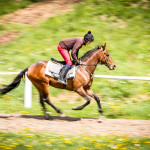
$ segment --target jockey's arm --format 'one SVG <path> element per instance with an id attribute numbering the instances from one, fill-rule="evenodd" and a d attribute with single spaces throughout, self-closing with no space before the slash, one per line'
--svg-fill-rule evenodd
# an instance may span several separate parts
<path id="1" fill-rule="evenodd" d="M 75 62 L 76 62 L 80 61 L 78 59 L 78 55 L 79 49 L 83 46 L 81 45 L 76 43 L 73 48 L 71 54 L 72 57 Z"/>
<path id="2" fill-rule="evenodd" d="M 78 53 L 78 50 L 77 49 L 73 51 L 72 49 L 71 55 L 74 61 L 77 62 L 78 62 L 78 55 L 77 57 Z"/>

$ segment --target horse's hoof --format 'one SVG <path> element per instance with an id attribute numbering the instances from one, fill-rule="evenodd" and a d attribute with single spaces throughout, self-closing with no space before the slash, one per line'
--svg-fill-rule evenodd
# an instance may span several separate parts
<path id="1" fill-rule="evenodd" d="M 46 112 L 44 116 L 45 119 L 47 120 L 51 119 L 50 114 L 49 116 L 50 112 Z"/>
<path id="2" fill-rule="evenodd" d="M 75 107 L 72 107 L 72 110 L 77 110 L 77 107 L 73 106 Z"/>
<path id="3" fill-rule="evenodd" d="M 104 116 L 100 116 L 98 120 L 99 123 L 102 123 L 105 119 L 105 117 Z"/>
<path id="4" fill-rule="evenodd" d="M 66 117 L 66 115 L 64 114 L 59 115 L 62 117 Z"/>
<path id="5" fill-rule="evenodd" d="M 49 120 L 50 118 L 50 116 L 44 116 L 45 121 L 46 120 Z"/>

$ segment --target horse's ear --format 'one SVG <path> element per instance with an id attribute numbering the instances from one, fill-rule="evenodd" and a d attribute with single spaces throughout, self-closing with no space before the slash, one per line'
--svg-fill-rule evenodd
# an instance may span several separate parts
<path id="1" fill-rule="evenodd" d="M 103 44 L 102 46 L 103 52 L 106 48 L 106 42 L 103 47 Z"/>
<path id="2" fill-rule="evenodd" d="M 106 44 L 105 42 L 103 49 L 105 50 L 106 48 Z"/>

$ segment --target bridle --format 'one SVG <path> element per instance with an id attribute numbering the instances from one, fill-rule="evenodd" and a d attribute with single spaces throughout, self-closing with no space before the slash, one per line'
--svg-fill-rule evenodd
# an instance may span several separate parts
<path id="1" fill-rule="evenodd" d="M 103 54 L 100 60 L 100 61 L 102 65 L 102 63 L 101 60 L 102 60 L 103 56 L 106 62 L 106 64 L 103 64 L 104 65 L 108 66 L 108 67 L 112 65 L 109 63 L 109 60 L 110 58 L 108 58 L 104 54 L 106 54 L 105 50 L 106 51 L 106 49 L 102 50 L 102 53 Z M 105 52 L 105 53 L 104 53 Z"/>
<path id="2" fill-rule="evenodd" d="M 101 49 L 102 55 L 100 59 L 100 62 L 97 64 L 82 64 L 82 62 L 79 66 L 81 65 L 84 66 L 97 66 L 98 64 L 103 65 L 105 65 L 109 67 L 111 64 L 110 65 L 109 61 L 104 54 L 106 54 L 105 50 L 106 52 L 106 49 L 102 50 Z M 92 76 L 94 75 L 88 70 L 86 69 L 88 68 L 84 67 L 85 70 Z M 103 57 L 104 57 L 104 58 L 106 62 L 106 64 L 105 64 L 101 62 Z"/>

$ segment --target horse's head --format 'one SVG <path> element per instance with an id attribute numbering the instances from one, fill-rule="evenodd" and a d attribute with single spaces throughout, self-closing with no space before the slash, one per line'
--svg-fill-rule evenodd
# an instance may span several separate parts
<path id="1" fill-rule="evenodd" d="M 116 64 L 115 66 L 114 62 L 106 48 L 106 44 L 105 42 L 104 46 L 101 47 L 101 53 L 99 58 L 99 62 L 100 60 L 101 64 L 105 64 L 110 70 L 114 70 L 116 68 Z"/>

